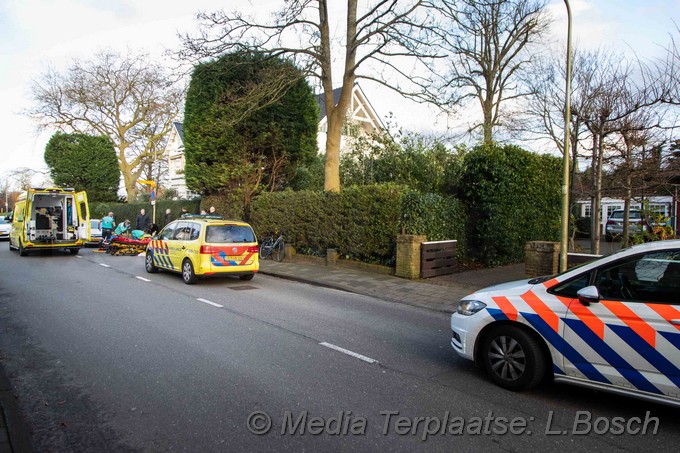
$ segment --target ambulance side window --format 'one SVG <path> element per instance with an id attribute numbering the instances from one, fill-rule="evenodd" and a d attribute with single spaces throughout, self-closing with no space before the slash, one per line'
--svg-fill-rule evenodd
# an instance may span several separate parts
<path id="1" fill-rule="evenodd" d="M 195 240 L 199 238 L 200 233 L 201 229 L 201 225 L 197 223 L 193 223 L 191 232 L 190 240 Z"/>
<path id="2" fill-rule="evenodd" d="M 160 240 L 168 240 L 172 239 L 174 232 L 174 228 L 177 224 L 170 224 L 165 227 L 161 232 L 159 236 Z"/>

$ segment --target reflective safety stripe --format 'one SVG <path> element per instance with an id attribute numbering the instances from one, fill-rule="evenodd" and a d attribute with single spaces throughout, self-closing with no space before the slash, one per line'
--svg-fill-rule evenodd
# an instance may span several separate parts
<path id="1" fill-rule="evenodd" d="M 673 382 L 676 386 L 680 387 L 680 370 L 671 362 L 656 350 L 655 347 L 651 346 L 632 330 L 624 326 L 613 325 L 609 327 L 620 337 L 646 360 L 660 372 Z"/>
<path id="2" fill-rule="evenodd" d="M 508 297 L 500 296 L 498 297 L 493 297 L 492 300 L 498 305 L 501 310 L 507 317 L 509 319 L 513 321 L 517 321 L 518 314 L 517 310 L 507 298 Z"/>
<path id="3" fill-rule="evenodd" d="M 249 262 L 253 258 L 254 253 L 250 253 L 244 258 L 239 261 L 226 259 L 228 255 L 223 251 L 219 251 L 221 252 L 211 254 L 211 265 L 220 267 L 227 266 L 240 266 L 250 264 Z"/>
<path id="4" fill-rule="evenodd" d="M 627 380 L 636 387 L 641 390 L 656 393 L 662 393 L 638 371 L 625 360 L 605 341 L 600 338 L 589 328 L 579 320 L 573 319 L 565 319 L 566 324 L 594 350 L 598 354 L 615 369 Z"/>
<path id="5" fill-rule="evenodd" d="M 535 314 L 525 313 L 520 313 L 532 326 L 536 330 L 560 353 L 568 360 L 585 376 L 589 379 L 605 383 L 611 383 L 607 379 L 572 346 L 564 341 L 563 337 L 560 335 L 539 316 Z"/>
<path id="6" fill-rule="evenodd" d="M 170 259 L 169 252 L 168 244 L 161 240 L 154 240 L 150 242 L 150 245 L 154 262 L 158 266 L 173 269 L 175 269 Z"/>
<path id="7" fill-rule="evenodd" d="M 578 301 L 571 298 L 557 297 L 564 305 L 596 334 L 600 339 L 604 339 L 604 334 L 605 326 L 604 322 L 595 315 L 592 312 L 589 308 Z"/>
<path id="8" fill-rule="evenodd" d="M 668 322 L 671 323 L 672 320 L 680 320 L 680 311 L 671 306 L 659 304 L 645 304 L 657 313 L 664 319 Z M 680 330 L 680 325 L 673 324 L 676 328 L 676 329 Z"/>
<path id="9" fill-rule="evenodd" d="M 623 303 L 603 300 L 599 302 L 608 309 L 622 321 L 631 329 L 647 342 L 652 348 L 656 347 L 656 330 L 641 318 L 627 306 Z"/>
<path id="10" fill-rule="evenodd" d="M 559 317 L 541 300 L 532 292 L 529 291 L 521 296 L 521 297 L 545 323 L 553 329 L 556 334 L 559 330 Z"/>

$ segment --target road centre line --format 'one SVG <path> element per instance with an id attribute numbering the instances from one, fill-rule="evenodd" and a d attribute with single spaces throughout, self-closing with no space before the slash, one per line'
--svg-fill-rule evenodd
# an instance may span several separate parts
<path id="1" fill-rule="evenodd" d="M 144 278 L 140 276 L 135 276 L 135 278 L 146 282 L 150 282 L 151 280 Z"/>
<path id="2" fill-rule="evenodd" d="M 100 263 L 100 266 L 108 268 L 112 267 L 108 265 L 103 263 Z"/>
<path id="3" fill-rule="evenodd" d="M 218 304 L 202 298 L 197 298 L 196 300 L 210 305 L 219 308 L 223 308 L 223 305 Z"/>
<path id="4" fill-rule="evenodd" d="M 345 354 L 350 356 L 372 364 L 375 363 L 379 363 L 379 361 L 363 355 L 354 352 L 326 342 L 318 343 L 323 346 Z"/>

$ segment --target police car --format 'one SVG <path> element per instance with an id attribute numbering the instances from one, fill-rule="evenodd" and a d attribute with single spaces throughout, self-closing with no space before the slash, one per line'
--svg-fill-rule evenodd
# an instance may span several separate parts
<path id="1" fill-rule="evenodd" d="M 201 277 L 228 275 L 238 276 L 243 280 L 251 280 L 259 269 L 258 244 L 251 226 L 242 221 L 223 220 L 221 216 L 193 216 L 187 215 L 168 224 L 148 243 L 145 260 L 146 272 L 154 273 L 161 269 L 181 273 L 185 283 L 193 284 Z"/>
<path id="2" fill-rule="evenodd" d="M 451 345 L 458 354 L 482 366 L 496 384 L 510 390 L 518 391 L 532 388 L 549 376 L 555 380 L 673 405 L 680 406 L 680 240 L 668 240 L 634 246 L 553 277 L 545 277 L 502 284 L 481 290 L 461 300 L 451 318 L 452 337 Z"/>

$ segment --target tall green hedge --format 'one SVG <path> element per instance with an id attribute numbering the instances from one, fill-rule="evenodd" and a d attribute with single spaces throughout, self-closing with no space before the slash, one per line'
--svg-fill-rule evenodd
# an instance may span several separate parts
<path id="1" fill-rule="evenodd" d="M 535 240 L 557 240 L 560 222 L 560 200 L 561 160 L 556 157 L 531 153 L 515 146 L 502 146 L 495 144 L 476 148 L 465 156 L 458 191 L 468 210 L 467 247 L 470 258 L 478 260 L 488 265 L 496 265 L 522 261 L 525 242 Z"/>

